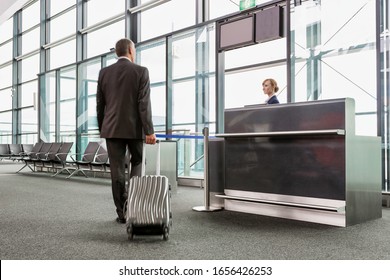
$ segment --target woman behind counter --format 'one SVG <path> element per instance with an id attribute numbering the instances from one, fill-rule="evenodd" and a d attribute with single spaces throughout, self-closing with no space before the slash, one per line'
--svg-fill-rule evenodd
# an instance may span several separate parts
<path id="1" fill-rule="evenodd" d="M 269 104 L 279 104 L 279 102 L 276 95 L 275 94 L 279 89 L 278 85 L 277 87 L 277 83 L 274 79 L 268 78 L 270 79 L 265 79 L 262 84 L 264 94 L 268 95 L 268 98 L 266 102 L 264 103 Z"/>

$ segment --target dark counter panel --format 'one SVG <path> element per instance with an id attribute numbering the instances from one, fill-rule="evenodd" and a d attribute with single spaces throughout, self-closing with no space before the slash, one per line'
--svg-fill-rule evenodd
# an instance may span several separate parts
<path id="1" fill-rule="evenodd" d="M 250 106 L 242 108 L 231 109 L 225 110 L 225 129 L 224 133 L 237 133 L 260 132 L 287 131 L 321 130 L 332 129 L 346 129 L 345 118 L 346 111 L 344 98 L 339 100 L 334 100 L 318 102 L 306 102 L 291 104 L 266 105 Z"/>
<path id="2" fill-rule="evenodd" d="M 301 138 L 292 137 L 288 138 L 280 137 L 270 138 L 268 137 L 225 139 L 225 188 L 238 190 L 308 197 L 312 197 L 339 200 L 345 200 L 345 144 L 344 137 L 336 136 L 317 136 Z"/>

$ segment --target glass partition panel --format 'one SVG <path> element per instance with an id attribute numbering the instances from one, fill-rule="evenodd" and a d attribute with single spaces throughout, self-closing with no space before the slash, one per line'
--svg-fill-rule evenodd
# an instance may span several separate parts
<path id="1" fill-rule="evenodd" d="M 39 54 L 29 57 L 24 59 L 20 61 L 21 65 L 22 77 L 21 82 L 30 81 L 28 80 L 36 79 L 39 72 L 40 61 L 39 58 Z M 12 76 L 12 72 L 11 70 L 11 74 Z"/>
<path id="2" fill-rule="evenodd" d="M 12 38 L 13 34 L 13 17 L 12 17 L 8 19 L 8 20 L 1 24 L 0 33 L 0 43 L 4 42 Z"/>
<path id="3" fill-rule="evenodd" d="M 72 9 L 72 10 L 60 16 L 54 18 L 50 20 L 50 42 L 54 42 L 58 40 L 66 37 L 72 34 L 76 34 L 76 9 Z"/>
<path id="4" fill-rule="evenodd" d="M 274 40 L 267 42 L 262 43 L 236 49 L 225 52 L 225 69 L 229 69 L 239 67 L 250 65 L 259 64 L 271 61 L 280 60 L 286 60 L 286 38 L 282 38 L 280 39 Z"/>
<path id="5" fill-rule="evenodd" d="M 72 153 L 75 153 L 76 149 L 76 87 L 76 67 L 70 67 L 72 68 L 61 69 L 59 73 L 59 133 L 59 137 L 60 141 L 67 142 L 73 142 L 74 144 L 72 147 Z"/>
<path id="6" fill-rule="evenodd" d="M 20 143 L 25 144 L 34 144 L 38 142 L 38 134 L 36 133 L 28 133 L 24 134 L 21 134 L 20 137 L 21 140 Z"/>
<path id="7" fill-rule="evenodd" d="M 7 62 L 12 61 L 13 53 L 13 41 L 11 41 L 7 43 L 0 46 L 0 65 Z"/>
<path id="8" fill-rule="evenodd" d="M 76 4 L 76 1 L 74 0 L 62 0 L 60 1 L 50 1 L 50 16 L 52 16 L 70 7 L 71 6 Z"/>
<path id="9" fill-rule="evenodd" d="M 21 91 L 21 107 L 32 106 L 34 106 L 36 101 L 35 99 L 37 95 L 36 95 L 38 91 L 38 82 L 39 81 L 35 80 L 34 81 L 22 84 L 20 87 Z"/>
<path id="10" fill-rule="evenodd" d="M 105 66 L 109 66 L 117 62 L 117 59 L 118 61 L 116 54 L 114 53 L 110 53 L 112 54 L 108 54 L 107 57 L 106 63 Z"/>
<path id="11" fill-rule="evenodd" d="M 40 48 L 40 29 L 39 27 L 33 29 L 28 32 L 23 34 L 22 37 L 22 45 L 21 43 L 22 49 L 22 55 L 26 54 L 32 51 L 37 50 Z"/>
<path id="12" fill-rule="evenodd" d="M 172 92 L 173 92 L 172 97 L 172 116 L 173 124 L 178 125 L 182 125 L 187 124 L 192 127 L 195 123 L 195 113 L 196 109 L 195 94 L 195 83 L 194 79 L 189 81 L 179 82 L 174 82 Z M 190 132 L 195 132 L 194 130 Z"/>
<path id="13" fill-rule="evenodd" d="M 195 76 L 196 63 L 195 48 L 195 32 L 191 31 L 193 32 L 178 35 L 173 38 L 172 48 L 173 64 L 173 79 L 177 79 L 179 78 Z"/>
<path id="14" fill-rule="evenodd" d="M 12 105 L 13 91 L 9 88 L 7 88 L 3 90 L 0 90 L 0 101 L 1 99 L 0 106 L 0 112 L 5 110 L 9 110 L 12 109 Z"/>
<path id="15" fill-rule="evenodd" d="M 149 71 L 150 81 L 152 83 L 165 82 L 166 76 L 166 67 L 165 69 L 166 61 L 166 55 L 165 57 L 166 47 L 165 40 L 161 41 L 151 43 L 153 44 L 143 45 L 137 47 L 137 61 L 141 65 L 147 67 Z"/>
<path id="16" fill-rule="evenodd" d="M 212 19 L 224 16 L 229 14 L 234 13 L 239 11 L 239 1 L 223 0 L 212 0 L 207 2 L 209 2 L 209 7 L 210 19 Z"/>
<path id="17" fill-rule="evenodd" d="M 124 29 L 125 24 L 123 20 L 120 21 L 103 28 L 87 34 L 87 57 L 90 58 L 102 54 L 109 52 L 113 48 L 114 48 L 117 41 L 125 36 L 125 27 Z M 104 38 L 104 40 L 101 39 Z"/>
<path id="18" fill-rule="evenodd" d="M 264 104 L 267 98 L 262 89 L 262 82 L 268 78 L 272 78 L 277 81 L 279 88 L 277 95 L 280 103 L 287 103 L 287 92 L 286 88 L 287 82 L 287 67 L 284 65 L 276 65 L 274 66 L 267 66 L 267 68 L 259 69 L 248 69 L 244 71 L 231 73 L 229 72 L 225 73 L 225 108 L 233 108 L 242 107 L 246 105 L 260 104 Z"/>
<path id="19" fill-rule="evenodd" d="M 21 134 L 28 134 L 33 133 L 31 134 L 36 134 L 38 130 L 38 116 L 37 112 L 34 108 L 30 107 L 31 108 L 22 109 L 20 110 L 21 122 Z"/>
<path id="20" fill-rule="evenodd" d="M 356 120 L 357 133 L 365 135 L 377 135 L 376 128 L 376 119 L 372 116 L 377 114 L 376 69 L 376 26 L 375 15 L 376 1 L 365 0 L 350 1 L 346 0 L 336 1 L 306 1 L 294 8 L 291 18 L 292 38 L 292 100 L 300 101 L 349 97 L 355 100 L 356 113 L 361 115 Z M 333 17 L 336 9 L 339 16 Z"/>
<path id="21" fill-rule="evenodd" d="M 45 142 L 55 142 L 56 140 L 55 134 L 56 116 L 56 76 L 55 72 L 50 72 L 45 75 L 41 77 L 41 81 L 40 102 L 40 127 L 41 139 Z"/>
<path id="22" fill-rule="evenodd" d="M 159 86 L 155 86 L 151 85 L 151 95 L 152 113 L 153 123 L 155 131 L 164 132 L 165 134 L 166 122 L 166 92 L 165 85 Z"/>
<path id="23" fill-rule="evenodd" d="M 153 122 L 155 131 L 164 132 L 165 134 L 166 116 L 166 82 L 165 84 L 166 76 L 166 55 L 165 57 L 166 47 L 165 40 L 160 41 L 151 43 L 153 44 L 144 45 L 137 47 L 137 61 L 139 61 L 139 64 L 148 68 L 151 85 L 151 94 L 152 110 Z"/>
<path id="24" fill-rule="evenodd" d="M 97 23 L 109 18 L 117 15 L 121 13 L 124 14 L 125 10 L 125 5 L 126 1 L 120 0 L 111 1 L 103 0 L 95 0 L 91 1 L 87 1 L 87 27 Z M 124 25 L 122 25 L 122 26 L 124 30 Z M 117 37 L 120 38 L 122 37 Z"/>
<path id="25" fill-rule="evenodd" d="M 170 1 L 150 9 L 140 12 L 141 27 L 140 36 L 142 41 L 178 30 L 195 24 L 195 15 L 196 1 L 190 0 L 172 0 Z"/>
<path id="26" fill-rule="evenodd" d="M 8 111 L 10 112 L 6 112 L 0 113 L 0 143 L 8 143 L 6 144 L 12 143 L 12 112 Z"/>
<path id="27" fill-rule="evenodd" d="M 202 131 L 205 126 L 209 127 L 209 131 L 214 133 L 215 129 L 215 55 L 215 36 L 214 25 L 208 25 L 192 31 L 173 36 L 172 41 L 172 104 L 168 107 L 172 108 L 172 126 L 174 134 L 182 134 L 198 136 L 202 136 Z M 203 155 L 203 140 L 195 139 L 179 139 L 179 149 L 186 149 L 177 153 L 184 156 L 179 158 L 179 164 L 184 172 L 179 176 L 203 176 L 203 162 L 200 160 Z"/>
<path id="28" fill-rule="evenodd" d="M 69 41 L 59 45 L 51 48 L 49 51 L 50 55 L 49 64 L 49 69 L 54 69 L 63 66 L 71 64 L 75 62 L 76 62 L 76 39 Z M 66 53 L 66 55 L 62 54 Z"/>
<path id="29" fill-rule="evenodd" d="M 38 0 L 32 4 L 22 10 L 22 31 L 24 31 L 40 23 L 40 1 Z"/>
<path id="30" fill-rule="evenodd" d="M 1 68 L 0 69 L 0 88 L 3 88 L 12 86 L 12 64 Z"/>
<path id="31" fill-rule="evenodd" d="M 99 72 L 101 68 L 101 62 L 100 58 L 80 64 L 78 74 L 78 92 L 77 123 L 77 136 L 79 137 L 80 144 L 78 152 L 79 153 L 84 151 L 86 146 L 87 145 L 91 135 L 97 135 L 93 137 L 98 137 L 99 133 L 98 128 L 96 110 L 96 99 L 97 81 Z"/>

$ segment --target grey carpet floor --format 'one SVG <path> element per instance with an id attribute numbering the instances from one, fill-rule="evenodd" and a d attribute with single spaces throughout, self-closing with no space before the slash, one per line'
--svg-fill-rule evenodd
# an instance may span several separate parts
<path id="1" fill-rule="evenodd" d="M 230 260 L 256 259 L 279 260 L 390 260 L 390 208 L 383 208 L 383 218 L 344 228 L 227 211 L 209 213 L 192 211 L 192 207 L 203 205 L 203 189 L 179 186 L 172 194 L 173 225 L 168 242 L 159 237 L 147 236 L 136 237 L 133 241 L 127 241 L 126 227 L 115 222 L 115 213 L 108 179 L 78 177 L 67 180 L 63 174 L 52 179 L 48 173 L 33 173 L 25 169 L 21 174 L 14 173 L 22 165 L 2 162 L 0 166 L 0 259 L 49 260 L 55 259 L 64 260 L 114 260 L 127 259 L 152 260 L 156 259 L 209 260 L 225 259 Z"/>

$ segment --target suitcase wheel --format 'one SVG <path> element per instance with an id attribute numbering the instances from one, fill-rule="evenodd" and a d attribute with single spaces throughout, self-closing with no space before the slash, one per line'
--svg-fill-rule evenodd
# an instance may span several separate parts
<path id="1" fill-rule="evenodd" d="M 166 226 L 164 226 L 163 229 L 163 238 L 166 242 L 169 238 L 169 228 Z"/>
<path id="2" fill-rule="evenodd" d="M 132 226 L 130 225 L 127 226 L 128 240 L 133 240 L 133 235 L 134 237 Z"/>

